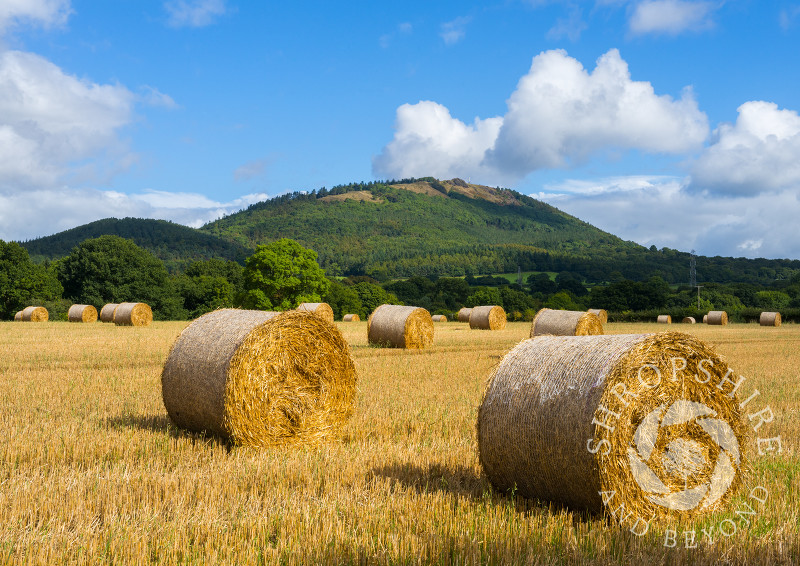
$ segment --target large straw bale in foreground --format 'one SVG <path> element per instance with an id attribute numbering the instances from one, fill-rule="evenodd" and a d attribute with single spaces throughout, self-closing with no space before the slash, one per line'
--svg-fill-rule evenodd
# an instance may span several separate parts
<path id="1" fill-rule="evenodd" d="M 99 318 L 101 322 L 114 322 L 114 313 L 116 309 L 119 305 L 118 303 L 106 303 L 101 309 L 99 314 Z"/>
<path id="2" fill-rule="evenodd" d="M 91 305 L 75 304 L 68 309 L 68 322 L 78 322 L 85 323 L 96 322 L 98 318 L 98 313 L 95 307 Z"/>
<path id="3" fill-rule="evenodd" d="M 472 308 L 469 319 L 470 329 L 496 330 L 501 330 L 505 328 L 507 320 L 506 314 L 503 308 L 497 305 L 492 305 L 488 306 L 477 306 Z"/>
<path id="4" fill-rule="evenodd" d="M 672 320 L 671 315 L 658 315 L 657 319 L 657 323 L 662 324 L 671 324 Z"/>
<path id="5" fill-rule="evenodd" d="M 384 304 L 378 307 L 368 319 L 368 342 L 376 345 L 401 348 L 420 349 L 432 345 L 434 337 L 434 328 L 431 316 L 427 310 L 419 307 Z"/>
<path id="6" fill-rule="evenodd" d="M 149 305 L 145 303 L 120 303 L 114 311 L 113 316 L 115 325 L 134 326 L 147 326 L 152 323 L 153 318 L 152 311 Z"/>
<path id="7" fill-rule="evenodd" d="M 439 322 L 448 322 L 447 316 L 443 315 L 432 315 L 432 320 L 434 323 Z"/>
<path id="8" fill-rule="evenodd" d="M 762 312 L 759 318 L 759 322 L 761 326 L 771 326 L 776 327 L 781 326 L 781 316 L 779 312 Z"/>
<path id="9" fill-rule="evenodd" d="M 472 309 L 464 307 L 459 310 L 457 314 L 457 320 L 460 322 L 469 322 L 470 316 Z"/>
<path id="10" fill-rule="evenodd" d="M 603 327 L 597 315 L 588 312 L 580 311 L 552 310 L 554 309 L 543 308 L 538 311 L 532 322 L 531 327 L 530 337 L 548 335 L 570 336 L 579 335 L 600 335 L 604 333 Z"/>
<path id="11" fill-rule="evenodd" d="M 608 321 L 608 312 L 604 309 L 588 309 L 587 313 L 588 312 L 597 316 L 602 324 L 606 324 Z"/>
<path id="12" fill-rule="evenodd" d="M 287 444 L 315 444 L 336 434 L 352 412 L 356 396 L 356 373 L 349 347 L 336 326 L 308 312 L 289 311 L 284 313 L 223 309 L 201 316 L 184 329 L 173 345 L 162 371 L 162 394 L 165 408 L 176 426 L 194 431 L 208 431 L 226 437 L 235 445 L 268 446 Z"/>
<path id="13" fill-rule="evenodd" d="M 310 312 L 331 323 L 334 323 L 334 314 L 332 309 L 328 303 L 301 303 L 297 308 L 298 311 L 303 311 Z"/>
<path id="14" fill-rule="evenodd" d="M 493 486 L 500 491 L 565 504 L 575 509 L 614 510 L 624 504 L 624 514 L 632 513 L 626 529 L 638 520 L 677 514 L 684 516 L 713 512 L 730 499 L 741 482 L 745 466 L 740 448 L 747 436 L 747 427 L 731 383 L 721 381 L 728 365 L 701 341 L 684 333 L 666 332 L 657 334 L 585 336 L 544 336 L 522 341 L 505 356 L 492 376 L 479 410 L 477 427 L 480 462 Z M 705 384 L 695 376 L 709 376 Z M 612 495 L 603 500 L 599 492 Z"/>
<path id="15" fill-rule="evenodd" d="M 712 325 L 728 325 L 728 316 L 726 311 L 709 311 L 707 320 L 707 324 Z"/>
<path id="16" fill-rule="evenodd" d="M 360 318 L 358 314 L 345 314 L 343 317 L 342 321 L 345 322 L 359 322 Z"/>
<path id="17" fill-rule="evenodd" d="M 30 322 L 47 322 L 49 319 L 49 313 L 46 308 L 39 306 L 29 306 L 21 311 L 21 321 Z"/>

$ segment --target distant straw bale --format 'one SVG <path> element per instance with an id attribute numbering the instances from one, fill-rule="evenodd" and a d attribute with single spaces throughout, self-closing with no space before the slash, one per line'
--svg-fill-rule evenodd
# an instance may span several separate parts
<path id="1" fill-rule="evenodd" d="M 29 306 L 22 310 L 21 321 L 30 322 L 47 322 L 49 319 L 49 313 L 46 308 L 39 306 Z"/>
<path id="2" fill-rule="evenodd" d="M 492 376 L 479 409 L 477 424 L 479 460 L 490 482 L 498 492 L 564 504 L 575 510 L 603 511 L 604 503 L 609 515 L 618 521 L 623 514 L 614 515 L 613 510 L 625 508 L 625 517 L 634 517 L 624 528 L 631 528 L 636 518 L 672 519 L 671 513 L 679 513 L 681 518 L 710 514 L 721 510 L 740 487 L 747 464 L 738 447 L 745 446 L 748 430 L 733 384 L 723 385 L 728 365 L 707 345 L 686 333 L 666 332 L 656 334 L 584 336 L 543 336 L 522 341 L 505 356 Z M 694 376 L 707 373 L 710 379 L 703 383 Z"/>
<path id="3" fill-rule="evenodd" d="M 703 317 L 703 323 L 706 324 L 708 323 L 708 314 L 705 314 Z"/>
<path id="4" fill-rule="evenodd" d="M 151 307 L 145 303 L 120 303 L 114 311 L 114 322 L 116 325 L 131 326 L 136 326 L 138 327 L 151 325 L 153 318 Z"/>
<path id="5" fill-rule="evenodd" d="M 99 314 L 99 318 L 101 322 L 114 322 L 114 313 L 116 309 L 119 305 L 118 303 L 108 303 L 103 306 Z"/>
<path id="6" fill-rule="evenodd" d="M 707 324 L 712 325 L 728 325 L 728 316 L 726 311 L 709 311 L 707 320 Z"/>
<path id="7" fill-rule="evenodd" d="M 193 431 L 208 431 L 228 439 L 232 444 L 262 447 L 281 445 L 313 445 L 337 435 L 353 411 L 356 397 L 356 372 L 348 344 L 336 326 L 309 312 L 291 311 L 281 313 L 232 309 L 222 309 L 201 316 L 184 329 L 171 348 L 162 372 L 162 396 L 167 413 L 176 426 Z"/>
<path id="8" fill-rule="evenodd" d="M 657 323 L 662 324 L 671 324 L 672 320 L 671 315 L 658 315 L 657 319 Z"/>
<path id="9" fill-rule="evenodd" d="M 531 324 L 530 337 L 548 335 L 571 336 L 594 335 L 601 335 L 605 332 L 598 316 L 589 312 L 558 310 L 543 308 L 538 311 Z"/>
<path id="10" fill-rule="evenodd" d="M 328 303 L 301 303 L 297 308 L 298 311 L 303 311 L 310 312 L 331 323 L 334 323 L 334 314 L 332 309 Z"/>
<path id="11" fill-rule="evenodd" d="M 388 347 L 416 349 L 425 348 L 432 345 L 434 337 L 434 328 L 432 318 L 427 310 L 419 307 L 384 304 L 378 307 L 368 319 L 368 343 Z"/>
<path id="12" fill-rule="evenodd" d="M 470 329 L 494 330 L 501 330 L 505 328 L 507 321 L 506 313 L 502 307 L 497 305 L 491 305 L 487 306 L 477 306 L 472 308 L 469 319 Z"/>
<path id="13" fill-rule="evenodd" d="M 469 322 L 470 316 L 472 309 L 464 307 L 459 310 L 457 314 L 457 318 L 458 322 Z"/>
<path id="14" fill-rule="evenodd" d="M 769 326 L 776 327 L 781 326 L 781 316 L 779 312 L 762 312 L 760 315 L 759 322 L 761 326 Z"/>
<path id="15" fill-rule="evenodd" d="M 68 322 L 78 322 L 85 323 L 96 322 L 98 318 L 98 313 L 95 307 L 91 305 L 75 304 L 68 309 Z"/>
<path id="16" fill-rule="evenodd" d="M 447 316 L 443 315 L 432 315 L 432 320 L 434 323 L 439 322 L 448 322 Z"/>
<path id="17" fill-rule="evenodd" d="M 696 319 L 693 317 L 685 317 L 682 319 L 682 323 L 690 324 L 694 324 L 696 323 Z"/>
<path id="18" fill-rule="evenodd" d="M 344 322 L 359 322 L 360 318 L 358 314 L 345 314 L 342 320 Z"/>
<path id="19" fill-rule="evenodd" d="M 19 311 L 15 314 L 14 321 L 21 321 L 22 319 L 22 312 L 24 311 Z"/>
<path id="20" fill-rule="evenodd" d="M 587 313 L 588 312 L 597 316 L 602 324 L 606 324 L 608 320 L 608 312 L 604 309 L 588 309 Z"/>

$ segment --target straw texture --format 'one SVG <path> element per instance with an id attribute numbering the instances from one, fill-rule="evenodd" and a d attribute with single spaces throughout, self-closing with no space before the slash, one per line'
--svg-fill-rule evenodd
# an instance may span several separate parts
<path id="1" fill-rule="evenodd" d="M 153 318 L 152 311 L 149 305 L 145 303 L 120 303 L 114 311 L 113 317 L 115 325 L 134 326 L 147 326 L 152 323 Z"/>
<path id="2" fill-rule="evenodd" d="M 605 332 L 598 316 L 588 312 L 559 310 L 544 308 L 538 311 L 532 322 L 530 337 L 548 335 L 568 336 L 601 335 Z"/>
<path id="3" fill-rule="evenodd" d="M 114 322 L 114 313 L 119 304 L 115 303 L 109 303 L 104 305 L 101 309 L 99 314 L 99 318 L 101 322 Z"/>
<path id="4" fill-rule="evenodd" d="M 769 326 L 776 327 L 781 326 L 781 316 L 779 312 L 762 312 L 759 318 L 759 322 L 761 326 Z"/>
<path id="5" fill-rule="evenodd" d="M 726 311 L 709 311 L 707 320 L 707 324 L 712 325 L 728 325 L 728 316 Z"/>
<path id="6" fill-rule="evenodd" d="M 345 314 L 342 320 L 344 322 L 359 322 L 360 318 L 358 314 Z"/>
<path id="7" fill-rule="evenodd" d="M 500 306 L 493 305 L 489 306 L 477 306 L 472 308 L 469 319 L 469 324 L 471 329 L 493 330 L 501 330 L 505 328 L 507 320 L 505 310 Z"/>
<path id="8" fill-rule="evenodd" d="M 78 322 L 85 323 L 96 322 L 98 318 L 98 313 L 95 307 L 91 305 L 73 304 L 68 311 L 68 322 Z"/>
<path id="9" fill-rule="evenodd" d="M 368 342 L 379 346 L 414 349 L 421 349 L 432 345 L 434 337 L 434 328 L 432 318 L 427 310 L 419 307 L 384 304 L 378 307 L 368 319 Z"/>
<path id="10" fill-rule="evenodd" d="M 470 316 L 472 309 L 464 307 L 459 310 L 457 314 L 457 320 L 460 322 L 469 322 Z"/>
<path id="11" fill-rule="evenodd" d="M 334 323 L 334 314 L 332 309 L 328 303 L 301 303 L 297 308 L 298 311 L 303 311 L 310 312 L 331 323 Z"/>
<path id="12" fill-rule="evenodd" d="M 727 364 L 702 342 L 684 333 L 666 332 L 657 334 L 590 336 L 543 336 L 521 342 L 505 356 L 493 374 L 479 409 L 477 428 L 480 463 L 493 486 L 502 493 L 514 490 L 521 496 L 562 503 L 576 509 L 602 510 L 605 504 L 599 492 L 615 493 L 607 507 L 613 510 L 624 504 L 623 516 L 663 518 L 677 513 L 683 517 L 713 512 L 732 497 L 742 481 L 745 462 L 739 448 L 747 440 L 747 427 L 732 386 L 717 388 L 727 370 Z"/>
<path id="13" fill-rule="evenodd" d="M 443 315 L 432 315 L 432 320 L 434 323 L 439 322 L 448 322 L 447 316 Z"/>
<path id="14" fill-rule="evenodd" d="M 199 317 L 182 332 L 173 345 L 162 371 L 162 394 L 166 411 L 177 426 L 194 431 L 208 431 L 225 437 L 234 444 L 261 447 L 292 444 L 316 444 L 336 435 L 353 410 L 356 397 L 356 370 L 347 344 L 336 326 L 308 312 L 289 311 L 284 313 L 223 309 Z"/>
<path id="15" fill-rule="evenodd" d="M 30 322 L 45 322 L 49 320 L 49 312 L 44 307 L 38 306 L 29 306 L 21 311 L 21 321 Z"/>
<path id="16" fill-rule="evenodd" d="M 604 309 L 588 309 L 587 313 L 588 312 L 597 316 L 602 324 L 606 324 L 608 321 L 608 312 Z"/>
<path id="17" fill-rule="evenodd" d="M 657 319 L 657 323 L 662 324 L 671 324 L 672 322 L 671 315 L 658 315 Z"/>
<path id="18" fill-rule="evenodd" d="M 696 323 L 696 319 L 693 317 L 685 317 L 682 319 L 682 323 L 690 324 L 694 324 Z"/>

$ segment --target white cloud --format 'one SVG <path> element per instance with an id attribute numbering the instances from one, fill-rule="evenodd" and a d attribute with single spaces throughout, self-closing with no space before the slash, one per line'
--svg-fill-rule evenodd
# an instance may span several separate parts
<path id="1" fill-rule="evenodd" d="M 574 42 L 578 41 L 581 34 L 588 26 L 582 19 L 582 10 L 576 5 L 570 5 L 568 8 L 568 13 L 566 17 L 558 19 L 555 25 L 546 34 L 547 39 L 557 40 L 565 37 Z"/>
<path id="2" fill-rule="evenodd" d="M 546 168 L 565 168 L 581 163 L 594 154 L 615 149 L 637 149 L 645 152 L 678 154 L 699 148 L 708 134 L 707 116 L 699 110 L 691 92 L 687 89 L 678 100 L 655 93 L 650 83 L 631 80 L 627 65 L 617 50 L 613 49 L 598 59 L 595 70 L 590 73 L 576 60 L 560 50 L 544 52 L 534 57 L 530 71 L 521 80 L 507 102 L 508 110 L 505 116 L 486 119 L 476 118 L 470 126 L 451 116 L 447 107 L 428 101 L 398 107 L 394 138 L 373 161 L 373 170 L 377 176 L 394 177 L 435 175 L 445 178 L 452 176 L 471 176 L 488 184 L 504 184 L 516 182 L 533 171 Z"/>
<path id="3" fill-rule="evenodd" d="M 46 28 L 60 26 L 65 24 L 71 12 L 70 0 L 1 0 L 0 5 L 0 31 L 4 30 L 16 23 L 23 23 L 37 24 Z"/>
<path id="4" fill-rule="evenodd" d="M 146 104 L 150 106 L 172 109 L 178 108 L 178 105 L 171 96 L 161 92 L 154 87 L 148 85 L 144 85 L 139 88 L 140 95 L 139 99 Z"/>
<path id="5" fill-rule="evenodd" d="M 671 35 L 677 35 L 686 31 L 699 31 L 713 27 L 712 14 L 717 7 L 714 2 L 681 0 L 646 0 L 635 4 L 629 22 L 630 31 L 636 34 L 661 33 Z"/>
<path id="6" fill-rule="evenodd" d="M 169 16 L 168 24 L 174 27 L 203 27 L 214 23 L 217 18 L 227 13 L 226 0 L 169 0 L 163 5 Z"/>
<path id="7" fill-rule="evenodd" d="M 34 54 L 15 51 L 0 52 L 0 156 L 0 192 L 28 187 L 52 186 L 65 179 L 75 176 L 83 178 L 99 168 L 112 170 L 131 162 L 131 155 L 117 137 L 117 131 L 131 121 L 132 109 L 135 97 L 128 89 L 119 85 L 100 85 L 65 74 L 60 68 L 43 58 Z"/>
<path id="8" fill-rule="evenodd" d="M 779 26 L 785 31 L 787 31 L 793 27 L 797 19 L 800 18 L 800 5 L 795 5 L 783 8 L 779 13 Z"/>
<path id="9" fill-rule="evenodd" d="M 447 22 L 441 25 L 440 35 L 444 41 L 446 45 L 453 45 L 459 42 L 465 37 L 467 24 L 471 21 L 471 17 L 459 17 L 449 22 Z"/>
<path id="10" fill-rule="evenodd" d="M 781 109 L 774 103 L 759 101 L 749 101 L 738 107 L 738 117 L 735 124 L 721 124 L 715 132 L 716 141 L 701 154 L 692 169 L 692 188 L 697 191 L 704 190 L 722 194 L 741 195 L 755 194 L 766 191 L 777 191 L 789 188 L 800 188 L 800 117 L 796 111 Z"/>
<path id="11" fill-rule="evenodd" d="M 245 163 L 234 170 L 234 180 L 239 181 L 246 181 L 263 176 L 267 167 L 272 160 L 268 158 L 262 158 Z"/>

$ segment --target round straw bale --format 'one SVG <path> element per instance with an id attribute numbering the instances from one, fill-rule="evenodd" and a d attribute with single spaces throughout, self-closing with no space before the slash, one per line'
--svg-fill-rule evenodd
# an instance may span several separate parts
<path id="1" fill-rule="evenodd" d="M 636 522 L 678 514 L 682 517 L 716 511 L 735 494 L 746 466 L 740 447 L 749 434 L 733 383 L 724 381 L 728 366 L 708 345 L 685 333 L 665 332 L 656 334 L 584 336 L 544 336 L 522 341 L 505 356 L 491 377 L 478 412 L 477 431 L 480 462 L 492 485 L 501 492 L 513 490 L 526 497 L 562 503 L 579 510 L 625 509 L 614 518 L 631 515 L 626 527 Z"/>
<path id="2" fill-rule="evenodd" d="M 469 322 L 471 311 L 473 309 L 464 307 L 459 310 L 457 314 L 457 320 L 460 322 Z"/>
<path id="3" fill-rule="evenodd" d="M 152 322 L 153 318 L 152 312 L 150 306 L 145 303 L 120 303 L 114 311 L 114 322 L 116 325 L 135 326 L 147 326 Z"/>
<path id="4" fill-rule="evenodd" d="M 587 313 L 588 312 L 597 316 L 602 324 L 606 324 L 608 320 L 608 312 L 604 309 L 588 309 Z"/>
<path id="5" fill-rule="evenodd" d="M 49 312 L 44 307 L 38 306 L 29 306 L 22 310 L 21 319 L 22 321 L 33 322 L 45 322 L 49 320 Z"/>
<path id="6" fill-rule="evenodd" d="M 289 311 L 281 313 L 232 309 L 222 309 L 201 316 L 184 329 L 171 348 L 162 372 L 162 396 L 167 413 L 176 426 L 194 431 L 207 431 L 226 437 L 232 444 L 264 447 L 289 444 L 315 444 L 336 434 L 352 412 L 356 396 L 356 372 L 348 344 L 336 326 L 308 312 Z"/>
<path id="7" fill-rule="evenodd" d="M 501 306 L 495 305 L 489 306 L 477 306 L 472 308 L 469 319 L 470 329 L 501 330 L 505 328 L 507 320 L 505 311 Z"/>
<path id="8" fill-rule="evenodd" d="M 671 324 L 672 322 L 671 315 L 658 315 L 657 319 L 657 323 L 662 324 Z"/>
<path id="9" fill-rule="evenodd" d="M 446 316 L 444 315 L 432 315 L 432 321 L 435 322 L 447 322 L 448 320 Z"/>
<path id="10" fill-rule="evenodd" d="M 109 303 L 104 305 L 101 309 L 99 314 L 99 318 L 101 322 L 114 322 L 114 313 L 119 304 L 115 303 Z"/>
<path id="11" fill-rule="evenodd" d="M 347 314 L 342 318 L 343 322 L 359 322 L 360 318 L 358 314 Z"/>
<path id="12" fill-rule="evenodd" d="M 371 315 L 368 320 L 368 343 L 389 347 L 421 349 L 432 345 L 434 337 L 434 330 L 432 318 L 427 310 L 419 307 L 384 304 L 378 307 Z"/>
<path id="13" fill-rule="evenodd" d="M 91 322 L 96 322 L 98 318 L 98 314 L 96 308 L 91 305 L 73 304 L 68 311 L 68 322 L 82 322 L 86 323 Z"/>
<path id="14" fill-rule="evenodd" d="M 772 326 L 774 327 L 781 326 L 781 316 L 779 312 L 762 312 L 760 315 L 759 322 L 761 326 Z"/>
<path id="15" fill-rule="evenodd" d="M 703 323 L 706 324 L 708 323 L 708 314 L 705 314 L 703 317 Z"/>
<path id="16" fill-rule="evenodd" d="M 15 314 L 14 321 L 21 321 L 22 319 L 22 312 L 24 311 L 19 311 Z"/>
<path id="17" fill-rule="evenodd" d="M 567 336 L 578 335 L 600 335 L 604 333 L 602 325 L 597 315 L 588 312 L 580 311 L 552 310 L 554 309 L 543 308 L 538 311 L 532 322 L 530 336 L 555 335 Z"/>
<path id="18" fill-rule="evenodd" d="M 311 312 L 316 315 L 331 323 L 334 323 L 334 314 L 332 309 L 328 303 L 301 303 L 297 308 L 297 310 Z"/>
<path id="19" fill-rule="evenodd" d="M 682 323 L 690 324 L 694 324 L 696 323 L 696 319 L 693 317 L 685 317 L 682 319 Z"/>
<path id="20" fill-rule="evenodd" d="M 712 325 L 728 325 L 728 316 L 726 311 L 709 311 L 707 320 L 707 324 Z"/>

